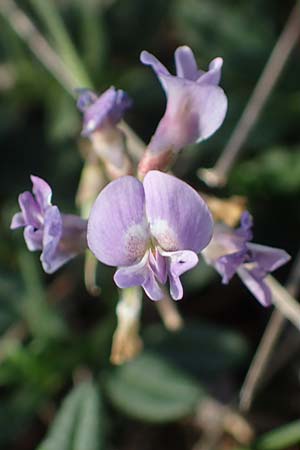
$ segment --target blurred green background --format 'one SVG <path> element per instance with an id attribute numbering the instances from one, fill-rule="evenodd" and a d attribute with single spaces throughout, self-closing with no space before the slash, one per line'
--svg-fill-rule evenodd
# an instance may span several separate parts
<path id="1" fill-rule="evenodd" d="M 11 233 L 9 225 L 12 214 L 18 210 L 17 195 L 30 187 L 29 174 L 44 177 L 54 189 L 54 202 L 65 212 L 75 212 L 75 196 L 83 163 L 79 150 L 81 119 L 73 97 L 31 51 L 27 43 L 19 38 L 12 28 L 22 29 L 15 8 L 20 8 L 63 60 L 70 75 L 78 81 L 78 87 L 93 87 L 100 92 L 112 85 L 127 91 L 135 103 L 126 118 L 131 127 L 147 142 L 164 111 L 165 101 L 163 92 L 153 72 L 138 61 L 142 49 L 150 50 L 168 67 L 173 69 L 173 52 L 178 45 L 186 44 L 192 47 L 202 70 L 216 55 L 224 58 L 222 85 L 228 95 L 229 111 L 223 126 L 209 141 L 185 149 L 176 167 L 176 173 L 199 189 L 204 187 L 196 175 L 197 168 L 212 166 L 222 151 L 248 99 L 293 6 L 293 2 L 257 0 L 28 0 L 0 0 L 0 138 L 2 155 L 0 185 L 1 222 L 0 259 L 0 449 L 15 450 L 134 450 L 167 449 L 196 450 L 199 440 L 207 430 L 195 417 L 209 397 L 225 404 L 235 405 L 247 369 L 271 312 L 261 308 L 236 278 L 226 287 L 221 286 L 219 277 L 203 264 L 185 276 L 185 299 L 177 305 L 186 321 L 184 330 L 173 335 L 165 330 L 152 303 L 145 298 L 142 331 L 145 350 L 135 361 L 114 369 L 109 362 L 111 340 L 115 325 L 116 291 L 113 286 L 111 269 L 100 266 L 98 276 L 102 291 L 100 298 L 92 298 L 86 293 L 83 283 L 83 258 L 77 258 L 53 276 L 46 276 L 40 268 L 38 255 L 27 252 L 20 232 Z M 255 220 L 255 242 L 284 248 L 293 256 L 297 253 L 300 242 L 300 152 L 299 131 L 300 109 L 300 48 L 296 47 L 281 77 L 231 174 L 227 187 L 214 193 L 218 195 L 245 195 Z M 248 417 L 257 435 L 249 447 L 263 450 L 300 448 L 300 391 L 299 387 L 300 355 L 294 335 L 294 353 L 258 394 Z M 217 449 L 237 449 L 239 445 L 232 436 L 225 435 L 218 442 Z M 276 274 L 284 282 L 291 268 L 289 264 Z"/>

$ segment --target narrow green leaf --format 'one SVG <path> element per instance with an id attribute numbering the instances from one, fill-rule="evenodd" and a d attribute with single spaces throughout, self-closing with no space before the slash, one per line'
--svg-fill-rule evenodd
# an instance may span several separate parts
<path id="1" fill-rule="evenodd" d="M 176 420 L 186 416 L 192 413 L 198 403 L 204 395 L 202 388 L 193 380 L 188 376 L 182 372 L 176 369 L 158 356 L 148 353 L 144 353 L 136 359 L 112 371 L 107 378 L 106 385 L 107 392 L 113 404 L 126 414 L 138 419 L 151 422 L 167 422 Z"/>
<path id="2" fill-rule="evenodd" d="M 39 446 L 37 450 L 100 450 L 104 448 L 103 437 L 104 436 L 102 415 L 99 394 L 95 385 L 91 382 L 83 382 L 74 388 L 63 402 L 46 438 Z"/>
<path id="3" fill-rule="evenodd" d="M 265 434 L 257 440 L 254 446 L 254 450 L 283 450 L 291 446 L 300 444 L 300 420 L 298 420 L 271 431 Z"/>
<path id="4" fill-rule="evenodd" d="M 41 282 L 39 272 L 33 255 L 27 251 L 21 251 L 19 255 L 20 267 L 25 286 L 25 293 L 23 307 L 23 312 L 31 331 L 35 336 L 55 338 L 64 337 L 67 333 L 67 329 L 62 317 L 57 314 L 55 310 L 47 301 L 44 288 Z"/>
<path id="5" fill-rule="evenodd" d="M 33 7 L 47 27 L 59 53 L 69 68 L 77 78 L 78 86 L 88 87 L 92 87 L 92 83 L 84 66 L 83 63 L 77 53 L 75 46 L 74 46 L 57 7 L 55 2 L 47 0 L 30 0 Z"/>

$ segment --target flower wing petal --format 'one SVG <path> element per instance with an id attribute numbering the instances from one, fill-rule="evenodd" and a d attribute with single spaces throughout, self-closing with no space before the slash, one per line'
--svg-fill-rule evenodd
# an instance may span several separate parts
<path id="1" fill-rule="evenodd" d="M 150 225 L 151 233 L 158 243 L 161 248 L 166 251 L 191 250 L 197 253 L 201 251 L 209 242 L 211 238 L 213 229 L 213 222 L 211 214 L 206 204 L 197 192 L 184 182 L 170 175 L 157 171 L 149 171 L 144 180 L 144 184 L 146 200 L 146 212 Z"/>
<path id="2" fill-rule="evenodd" d="M 88 222 L 88 231 L 87 233 L 88 245 L 91 250 L 100 261 L 111 266 L 127 266 L 135 264 L 144 256 L 147 247 L 149 236 L 149 232 L 145 214 L 145 197 L 143 185 L 133 177 L 125 176 L 112 182 L 104 188 L 97 198 L 92 208 Z"/>
<path id="3" fill-rule="evenodd" d="M 198 258 L 197 254 L 192 251 L 187 250 L 183 251 L 170 252 L 160 251 L 161 255 L 168 258 L 168 272 L 170 284 L 170 291 L 171 295 L 174 300 L 180 300 L 183 296 L 183 288 L 179 277 L 184 273 L 189 270 L 196 266 L 198 262 Z"/>
<path id="4" fill-rule="evenodd" d="M 116 272 L 114 276 L 114 280 L 118 287 L 122 288 L 126 288 L 136 286 L 142 286 L 146 293 L 148 297 L 152 300 L 159 300 L 163 298 L 164 294 L 155 277 L 154 273 L 149 264 L 148 257 L 149 259 L 149 252 L 146 253 L 142 260 L 136 264 L 128 267 L 120 267 Z"/>

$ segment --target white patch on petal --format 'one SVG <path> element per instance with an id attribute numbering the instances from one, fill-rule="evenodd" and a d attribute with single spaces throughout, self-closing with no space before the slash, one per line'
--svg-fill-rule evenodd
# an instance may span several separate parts
<path id="1" fill-rule="evenodd" d="M 177 237 L 173 230 L 169 226 L 168 222 L 163 219 L 156 219 L 150 226 L 152 236 L 156 239 L 162 249 L 166 251 L 174 251 L 178 249 L 178 242 Z"/>
<path id="2" fill-rule="evenodd" d="M 146 222 L 140 224 L 135 224 L 129 227 L 128 231 L 126 232 L 125 241 L 125 246 L 126 252 L 130 258 L 135 259 L 136 261 L 143 257 L 148 247 L 149 241 L 149 234 L 148 227 Z"/>

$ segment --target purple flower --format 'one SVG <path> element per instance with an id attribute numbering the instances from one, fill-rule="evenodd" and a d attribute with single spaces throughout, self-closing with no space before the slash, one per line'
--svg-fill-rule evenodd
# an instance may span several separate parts
<path id="1" fill-rule="evenodd" d="M 49 185 L 42 179 L 35 176 L 31 176 L 31 180 L 33 184 L 33 194 L 27 191 L 19 195 L 19 203 L 21 210 L 13 216 L 10 228 L 15 229 L 20 227 L 24 227 L 24 238 L 28 248 L 31 251 L 42 250 L 41 261 L 45 272 L 52 273 L 87 247 L 86 242 L 86 234 L 87 222 L 76 215 L 61 214 L 57 206 L 51 204 L 52 191 Z"/>
<path id="2" fill-rule="evenodd" d="M 198 193 L 185 183 L 172 176 L 156 171 L 149 171 L 142 183 L 133 177 L 129 176 L 123 177 L 110 183 L 99 195 L 92 209 L 88 222 L 88 246 L 98 259 L 105 264 L 118 267 L 114 277 L 116 284 L 121 288 L 136 286 L 142 286 L 149 297 L 153 300 L 160 300 L 164 295 L 161 287 L 169 280 L 171 297 L 176 300 L 181 299 L 183 295 L 183 290 L 180 280 L 182 274 L 196 265 L 198 261 L 197 255 L 209 242 L 211 238 L 213 225 L 212 218 L 207 206 Z"/>
<path id="3" fill-rule="evenodd" d="M 159 79 L 166 93 L 167 99 L 166 111 L 151 139 L 148 149 L 155 154 L 169 151 L 176 152 L 185 146 L 208 138 L 222 125 L 227 109 L 227 99 L 222 89 L 218 86 L 221 76 L 221 70 L 223 62 L 222 58 L 215 58 L 209 65 L 209 70 L 206 72 L 198 69 L 192 50 L 186 46 L 178 47 L 175 53 L 176 76 L 171 75 L 167 69 L 152 55 L 146 51 L 141 52 L 141 62 L 152 67 Z"/>
<path id="4" fill-rule="evenodd" d="M 217 224 L 215 227 L 212 240 L 208 246 L 203 252 L 203 256 L 207 262 L 215 267 L 222 277 L 222 283 L 227 284 L 236 272 L 248 288 L 257 299 L 263 306 L 270 306 L 272 302 L 272 297 L 271 292 L 264 279 L 267 275 L 289 261 L 290 257 L 284 250 L 256 244 L 248 242 L 252 239 L 252 218 L 248 212 L 244 212 L 241 219 L 241 225 L 239 229 L 234 229 L 222 224 Z"/>
<path id="5" fill-rule="evenodd" d="M 126 110 L 132 105 L 132 101 L 124 91 L 115 89 L 114 87 L 111 87 L 98 97 L 95 93 L 87 89 L 79 89 L 78 91 L 80 94 L 77 104 L 78 109 L 84 114 L 82 136 L 88 136 L 96 130 L 114 126 L 121 120 Z"/>

